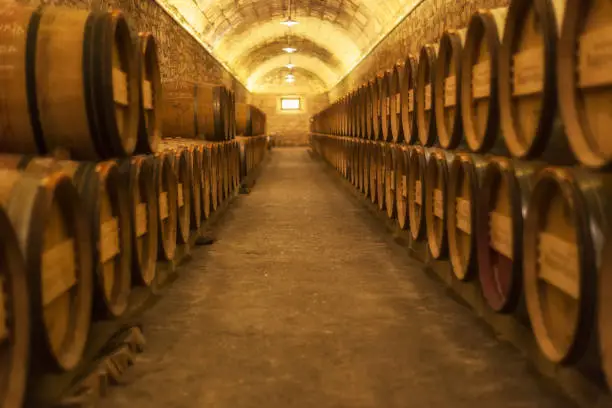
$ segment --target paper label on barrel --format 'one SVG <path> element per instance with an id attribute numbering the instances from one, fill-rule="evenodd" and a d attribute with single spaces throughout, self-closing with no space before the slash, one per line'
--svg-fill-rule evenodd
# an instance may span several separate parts
<path id="1" fill-rule="evenodd" d="M 584 33 L 579 40 L 580 43 L 578 69 L 580 87 L 593 87 L 605 85 L 612 85 L 612 26 L 606 26 L 606 27 Z"/>
<path id="2" fill-rule="evenodd" d="M 7 315 L 5 305 L 7 301 L 5 294 L 5 278 L 2 276 L 0 276 L 0 340 L 6 339 L 8 337 L 9 333 L 7 325 Z"/>
<path id="3" fill-rule="evenodd" d="M 414 90 L 412 89 L 410 89 L 408 93 L 408 110 L 409 112 L 413 112 L 414 110 Z"/>
<path id="4" fill-rule="evenodd" d="M 403 175 L 402 178 L 402 195 L 403 197 L 407 197 L 408 190 L 407 185 L 407 176 Z"/>
<path id="5" fill-rule="evenodd" d="M 543 89 L 544 73 L 544 50 L 540 46 L 522 51 L 514 55 L 513 59 L 514 63 L 513 84 L 513 94 L 517 96 L 541 93 Z"/>
<path id="6" fill-rule="evenodd" d="M 115 257 L 119 252 L 118 220 L 114 217 L 102 223 L 100 231 L 100 261 L 103 263 Z"/>
<path id="7" fill-rule="evenodd" d="M 66 292 L 77 283 L 76 274 L 74 244 L 73 239 L 68 239 L 43 252 L 41 263 L 42 305 L 46 306 Z"/>
<path id="8" fill-rule="evenodd" d="M 391 190 L 395 190 L 396 188 L 395 177 L 395 173 L 394 171 L 390 171 L 389 175 L 390 185 Z"/>
<path id="9" fill-rule="evenodd" d="M 144 109 L 151 110 L 153 109 L 153 100 L 152 85 L 150 81 L 146 80 L 145 80 L 143 81 L 142 82 L 142 89 L 143 105 Z"/>
<path id="10" fill-rule="evenodd" d="M 147 233 L 147 207 L 146 203 L 139 203 L 136 207 L 135 216 L 135 220 L 136 236 L 141 237 Z"/>
<path id="11" fill-rule="evenodd" d="M 444 216 L 443 201 L 442 191 L 439 189 L 434 189 L 433 196 L 433 205 L 434 215 L 438 218 L 443 218 Z"/>
<path id="12" fill-rule="evenodd" d="M 159 216 L 161 220 L 165 220 L 169 216 L 168 207 L 168 193 L 166 192 L 161 192 L 159 198 Z"/>
<path id="13" fill-rule="evenodd" d="M 579 276 L 578 250 L 576 246 L 550 233 L 541 233 L 539 239 L 539 278 L 554 286 L 574 299 L 579 299 L 580 295 Z"/>
<path id="14" fill-rule="evenodd" d="M 129 99 L 127 83 L 127 77 L 126 73 L 119 69 L 114 67 L 112 70 L 112 75 L 113 97 L 114 101 L 118 104 L 126 106 L 129 104 Z"/>
<path id="15" fill-rule="evenodd" d="M 182 183 L 178 183 L 177 189 L 178 197 L 178 207 L 183 207 L 184 205 L 183 185 Z"/>
<path id="16" fill-rule="evenodd" d="M 425 109 L 426 111 L 431 110 L 432 102 L 432 93 L 431 84 L 427 84 L 425 87 L 424 92 L 424 101 Z"/>
<path id="17" fill-rule="evenodd" d="M 398 92 L 395 96 L 395 103 L 396 113 L 399 113 L 401 110 L 401 94 L 399 93 Z"/>
<path id="18" fill-rule="evenodd" d="M 472 95 L 474 99 L 486 98 L 490 96 L 490 88 L 491 78 L 490 65 L 490 61 L 486 60 L 473 66 L 472 73 Z"/>
<path id="19" fill-rule="evenodd" d="M 422 186 L 420 181 L 416 179 L 415 184 L 415 203 L 419 205 L 422 205 Z"/>
<path id="20" fill-rule="evenodd" d="M 471 234 L 471 203 L 470 201 L 460 197 L 456 198 L 456 216 L 457 228 L 468 234 Z"/>
<path id="21" fill-rule="evenodd" d="M 386 98 L 385 99 L 386 115 L 390 115 L 391 111 L 391 107 L 390 98 L 388 97 Z"/>
<path id="22" fill-rule="evenodd" d="M 513 244 L 512 225 L 510 217 L 496 212 L 492 212 L 489 214 L 490 240 L 490 246 L 499 253 L 509 259 L 513 259 Z"/>
<path id="23" fill-rule="evenodd" d="M 445 79 L 444 98 L 444 107 L 451 107 L 456 105 L 456 76 L 450 76 Z"/>

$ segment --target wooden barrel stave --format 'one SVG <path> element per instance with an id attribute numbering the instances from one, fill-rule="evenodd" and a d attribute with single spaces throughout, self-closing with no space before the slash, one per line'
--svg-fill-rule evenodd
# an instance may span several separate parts
<path id="1" fill-rule="evenodd" d="M 391 108 L 392 96 L 391 89 L 393 74 L 393 70 L 389 70 L 384 73 L 380 86 L 381 128 L 381 139 L 388 142 L 393 140 L 393 134 L 391 126 Z"/>
<path id="2" fill-rule="evenodd" d="M 426 183 L 426 174 L 430 157 L 430 150 L 419 146 L 410 147 L 408 171 L 408 203 L 409 223 L 412 240 L 422 240 L 426 234 L 426 230 L 425 209 L 428 204 L 426 201 L 425 187 Z"/>
<path id="3" fill-rule="evenodd" d="M 391 135 L 391 140 L 396 143 L 403 141 L 402 115 L 401 106 L 402 101 L 401 96 L 401 85 L 404 80 L 404 76 L 405 70 L 404 61 L 400 61 L 394 65 L 391 74 L 389 86 L 389 99 L 388 103 L 390 111 L 389 119 L 390 123 L 389 124 Z"/>
<path id="4" fill-rule="evenodd" d="M 435 100 L 434 96 L 435 92 L 435 71 L 438 49 L 438 44 L 426 44 L 421 49 L 416 78 L 417 85 L 415 97 L 416 101 L 416 114 L 418 138 L 422 146 L 434 146 L 437 142 L 437 134 L 435 116 Z"/>
<path id="5" fill-rule="evenodd" d="M 448 184 L 449 168 L 454 156 L 451 152 L 439 149 L 432 149 L 427 165 L 425 181 L 425 201 L 432 204 L 427 204 L 425 208 L 425 213 L 427 237 L 428 246 L 431 254 L 434 259 L 444 259 L 448 254 L 448 232 L 446 226 L 446 221 L 448 217 L 448 207 L 447 203 L 448 199 Z"/>
<path id="6" fill-rule="evenodd" d="M 138 137 L 135 152 L 143 154 L 152 153 L 156 152 L 159 143 L 161 139 L 162 115 L 162 102 L 163 98 L 162 93 L 161 79 L 156 41 L 152 33 L 144 32 L 139 33 L 140 57 L 140 74 L 139 79 L 140 93 L 139 126 Z"/>
<path id="7" fill-rule="evenodd" d="M 168 151 L 161 151 L 155 154 L 155 173 L 156 191 L 158 206 L 159 256 L 160 259 L 170 261 L 174 259 L 176 253 L 177 237 L 177 223 L 178 183 L 174 168 L 172 152 Z"/>
<path id="8" fill-rule="evenodd" d="M 409 55 L 406 59 L 404 65 L 403 81 L 400 83 L 401 89 L 400 93 L 401 103 L 402 130 L 405 143 L 410 144 L 415 144 L 418 139 L 418 135 L 416 113 L 416 100 L 415 96 L 416 92 L 416 85 L 417 81 L 416 77 L 417 69 L 417 62 L 415 56 Z"/>

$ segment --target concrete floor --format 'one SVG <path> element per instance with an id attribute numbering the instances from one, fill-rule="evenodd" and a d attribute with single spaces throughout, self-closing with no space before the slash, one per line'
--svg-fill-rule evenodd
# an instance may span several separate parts
<path id="1" fill-rule="evenodd" d="M 446 296 L 442 285 L 425 275 L 363 207 L 334 181 L 324 164 L 312 160 L 305 149 L 277 149 L 251 194 L 237 199 L 217 230 L 217 241 L 213 246 L 196 249 L 193 259 L 160 302 L 145 314 L 143 321 L 148 346 L 131 371 L 131 381 L 125 386 L 114 388 L 101 406 L 110 408 L 205 407 L 496 407 L 519 407 L 558 408 L 570 406 L 551 385 L 538 378 L 518 352 L 498 340 L 468 309 Z"/>

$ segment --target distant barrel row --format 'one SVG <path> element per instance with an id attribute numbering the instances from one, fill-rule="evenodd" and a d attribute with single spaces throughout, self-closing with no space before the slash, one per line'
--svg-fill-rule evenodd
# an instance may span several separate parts
<path id="1" fill-rule="evenodd" d="M 179 244 L 186 244 L 206 219 L 234 193 L 241 181 L 262 159 L 266 149 L 264 137 L 220 143 L 201 143 L 188 140 L 165 140 L 155 155 L 139 155 L 132 158 L 100 162 L 79 162 L 20 155 L 0 154 L 0 176 L 3 181 L 0 187 L 0 255 L 2 289 L 0 293 L 0 341 L 10 346 L 2 349 L 4 363 L 0 369 L 0 407 L 20 407 L 28 376 L 35 372 L 70 371 L 79 364 L 88 339 L 91 320 L 117 318 L 126 312 L 132 287 L 154 284 L 159 260 L 173 260 Z"/>
<path id="2" fill-rule="evenodd" d="M 492 155 L 486 155 L 333 136 L 312 135 L 312 148 L 328 161 L 368 199 L 403 229 L 408 230 L 412 240 L 426 242 L 431 257 L 436 260 L 448 259 L 454 278 L 460 281 L 478 281 L 484 301 L 495 312 L 512 314 L 529 322 L 542 353 L 554 363 L 576 364 L 593 372 L 603 366 L 609 380 L 612 376 L 612 356 L 607 345 L 612 343 L 612 298 L 610 294 L 612 281 L 612 220 L 609 215 L 612 204 L 612 174 L 590 172 L 583 168 L 562 167 Z"/>
<path id="3" fill-rule="evenodd" d="M 453 149 L 460 147 L 479 153 L 488 152 L 525 159 L 539 159 L 558 164 L 571 164 L 576 158 L 585 165 L 593 168 L 607 167 L 612 161 L 612 146 L 609 142 L 608 131 L 612 123 L 608 101 L 612 92 L 612 9 L 606 1 L 590 0 L 512 0 L 509 8 L 476 11 L 465 29 L 448 29 L 438 43 L 423 46 L 418 57 L 410 56 L 347 94 L 313 118 L 312 132 L 377 140 L 400 142 Z"/>

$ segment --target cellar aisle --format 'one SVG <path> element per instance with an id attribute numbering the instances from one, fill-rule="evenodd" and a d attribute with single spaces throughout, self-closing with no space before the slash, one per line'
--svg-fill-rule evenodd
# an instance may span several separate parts
<path id="1" fill-rule="evenodd" d="M 363 207 L 334 181 L 323 163 L 312 160 L 306 149 L 276 149 L 251 194 L 237 199 L 218 228 L 216 244 L 199 249 L 167 293 L 144 317 L 144 329 L 148 344 L 145 353 L 138 357 L 127 385 L 113 388 L 101 406 L 121 408 L 194 407 L 470 407 L 520 407 L 559 408 L 569 406 L 552 386 L 537 377 L 517 351 L 501 342 L 468 310 L 448 297 L 441 285 L 427 277 Z"/>

